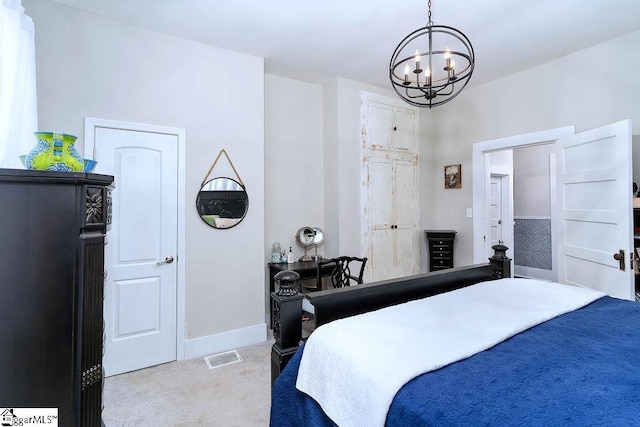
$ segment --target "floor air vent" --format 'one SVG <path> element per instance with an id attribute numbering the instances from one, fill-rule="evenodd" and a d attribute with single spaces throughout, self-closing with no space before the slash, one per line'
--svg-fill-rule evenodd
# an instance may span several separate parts
<path id="1" fill-rule="evenodd" d="M 206 362 L 209 369 L 212 369 L 242 361 L 242 358 L 236 350 L 225 352 L 214 355 L 208 356 L 204 358 Z"/>

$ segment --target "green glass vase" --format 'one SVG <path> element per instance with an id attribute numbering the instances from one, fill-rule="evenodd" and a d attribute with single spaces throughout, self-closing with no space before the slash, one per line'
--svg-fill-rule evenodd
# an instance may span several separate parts
<path id="1" fill-rule="evenodd" d="M 74 144 L 77 137 L 73 135 L 50 132 L 35 132 L 38 141 L 36 145 L 25 157 L 25 167 L 29 169 L 55 171 L 78 172 L 82 172 L 84 168 L 84 161 L 75 148 Z"/>

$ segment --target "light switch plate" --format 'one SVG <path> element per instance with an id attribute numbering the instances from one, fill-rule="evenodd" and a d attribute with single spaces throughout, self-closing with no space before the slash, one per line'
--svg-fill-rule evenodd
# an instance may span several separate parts
<path id="1" fill-rule="evenodd" d="M 472 208 L 466 208 L 466 216 L 469 218 L 473 217 L 472 216 Z"/>

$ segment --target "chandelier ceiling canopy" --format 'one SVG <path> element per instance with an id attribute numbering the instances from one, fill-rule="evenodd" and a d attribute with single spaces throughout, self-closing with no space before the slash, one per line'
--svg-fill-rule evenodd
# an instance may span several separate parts
<path id="1" fill-rule="evenodd" d="M 403 39 L 396 48 L 390 60 L 389 77 L 395 92 L 405 101 L 413 106 L 430 108 L 444 104 L 458 95 L 467 84 L 473 72 L 475 61 L 473 48 L 468 38 L 460 31 L 452 27 L 447 26 L 435 25 L 431 19 L 431 0 L 428 0 L 428 21 L 426 26 L 413 32 Z"/>

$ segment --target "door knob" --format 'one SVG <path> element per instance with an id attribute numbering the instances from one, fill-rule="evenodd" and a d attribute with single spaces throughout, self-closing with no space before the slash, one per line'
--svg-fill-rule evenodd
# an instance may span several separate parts
<path id="1" fill-rule="evenodd" d="M 623 271 L 625 271 L 625 256 L 624 258 L 625 253 L 623 249 L 620 249 L 618 253 L 613 254 L 613 258 L 617 261 L 619 262 L 619 269 Z"/>
<path id="2" fill-rule="evenodd" d="M 500 224 L 502 223 L 501 219 L 499 219 L 497 223 Z"/>
<path id="3" fill-rule="evenodd" d="M 159 261 L 158 260 L 157 265 L 166 264 L 171 264 L 174 260 L 173 256 L 167 256 L 163 261 Z"/>

